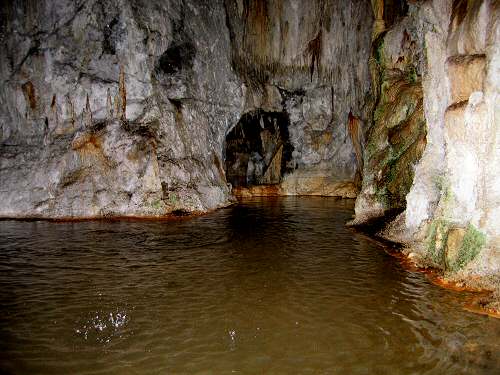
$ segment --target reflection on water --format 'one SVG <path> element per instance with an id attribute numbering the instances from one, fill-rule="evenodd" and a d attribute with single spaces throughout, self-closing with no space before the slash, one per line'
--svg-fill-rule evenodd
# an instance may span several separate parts
<path id="1" fill-rule="evenodd" d="M 500 374 L 500 321 L 466 312 L 461 308 L 465 295 L 444 290 L 429 284 L 423 275 L 405 271 L 374 241 L 343 226 L 352 214 L 353 202 L 322 198 L 289 198 L 248 202 L 201 217 L 164 222 L 133 221 L 64 223 L 0 221 L 0 374 L 138 374 L 195 373 L 218 374 L 234 373 L 255 374 L 259 373 L 402 374 Z"/>

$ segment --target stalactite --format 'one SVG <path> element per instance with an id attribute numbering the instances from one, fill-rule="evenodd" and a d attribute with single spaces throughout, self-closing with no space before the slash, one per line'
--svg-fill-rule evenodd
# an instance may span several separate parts
<path id="1" fill-rule="evenodd" d="M 334 100 L 335 96 L 334 92 L 334 88 L 332 85 L 331 90 L 331 107 L 332 121 L 333 123 L 333 117 L 335 113 L 335 105 Z"/>
<path id="2" fill-rule="evenodd" d="M 86 106 L 85 106 L 83 119 L 84 121 L 84 125 L 86 128 L 90 128 L 92 126 L 93 122 L 91 107 L 90 106 L 90 101 L 89 96 L 87 93 L 86 100 Z"/>
<path id="3" fill-rule="evenodd" d="M 57 105 L 57 97 L 54 93 L 51 102 L 50 111 L 51 109 L 51 119 L 54 124 L 54 128 L 56 128 L 58 126 L 59 122 L 59 115 Z"/>
<path id="4" fill-rule="evenodd" d="M 361 126 L 361 122 L 358 117 L 354 116 L 350 110 L 348 117 L 348 133 L 352 142 L 356 156 L 357 166 L 357 174 L 360 175 L 356 177 L 360 178 L 362 174 L 363 167 L 362 136 L 363 136 Z"/>
<path id="5" fill-rule="evenodd" d="M 127 102 L 126 95 L 126 90 L 125 75 L 123 65 L 120 66 L 119 85 L 119 94 L 121 101 L 120 114 L 120 118 L 122 121 L 126 121 L 126 106 Z"/>
<path id="6" fill-rule="evenodd" d="M 37 108 L 37 104 L 35 88 L 32 82 L 28 81 L 21 86 L 27 102 L 29 107 L 34 112 Z"/>
<path id="7" fill-rule="evenodd" d="M 76 115 L 73 103 L 69 94 L 67 94 L 66 97 L 67 107 L 67 111 L 66 113 L 69 118 L 70 118 L 70 122 L 73 130 L 75 129 Z"/>
<path id="8" fill-rule="evenodd" d="M 121 105 L 121 101 L 119 91 L 117 91 L 115 95 L 113 104 L 114 106 L 114 118 L 118 118 L 120 117 Z"/>
<path id="9" fill-rule="evenodd" d="M 108 87 L 107 92 L 107 99 L 106 106 L 108 118 L 108 120 L 111 120 L 113 117 L 113 104 L 110 92 L 110 90 Z"/>
<path id="10" fill-rule="evenodd" d="M 375 17 L 375 20 L 373 26 L 372 40 L 374 40 L 385 30 L 384 11 L 384 0 L 371 0 L 373 12 Z"/>
<path id="11" fill-rule="evenodd" d="M 319 76 L 320 72 L 321 63 L 322 47 L 322 30 L 320 25 L 320 29 L 317 34 L 315 38 L 310 41 L 307 46 L 306 53 L 310 58 L 310 67 L 309 65 L 310 72 L 310 77 L 312 82 L 315 66 Z"/>

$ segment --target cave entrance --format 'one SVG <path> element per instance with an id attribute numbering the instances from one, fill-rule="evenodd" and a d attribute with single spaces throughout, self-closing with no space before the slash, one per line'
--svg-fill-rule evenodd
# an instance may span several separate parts
<path id="1" fill-rule="evenodd" d="M 281 112 L 268 112 L 261 110 L 256 110 L 243 115 L 239 122 L 228 134 L 226 138 L 226 177 L 233 187 L 247 187 L 257 185 L 268 185 L 279 184 L 289 168 L 293 149 L 290 143 L 288 129 L 289 121 L 288 114 Z"/>

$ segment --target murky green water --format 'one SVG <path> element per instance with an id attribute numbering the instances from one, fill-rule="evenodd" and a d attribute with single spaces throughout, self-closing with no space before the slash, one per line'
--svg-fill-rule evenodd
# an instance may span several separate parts
<path id="1" fill-rule="evenodd" d="M 353 202 L 316 198 L 291 198 L 248 202 L 201 217 L 171 222 L 140 222 L 136 221 L 63 223 L 0 221 L 0 374 L 178 374 L 495 374 L 500 373 L 500 321 L 466 312 L 461 306 L 467 296 L 432 286 L 422 274 L 407 272 L 374 241 L 343 227 L 352 214 Z"/>

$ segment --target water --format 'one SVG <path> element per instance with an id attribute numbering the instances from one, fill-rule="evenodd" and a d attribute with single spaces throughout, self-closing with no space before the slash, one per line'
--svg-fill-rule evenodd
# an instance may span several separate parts
<path id="1" fill-rule="evenodd" d="M 467 296 L 431 285 L 423 274 L 406 271 L 376 242 L 343 226 L 352 214 L 353 202 L 324 198 L 289 198 L 248 202 L 201 217 L 163 222 L 144 221 L 84 222 L 63 223 L 0 221 L 0 374 L 208 374 L 500 374 L 500 321 L 464 311 L 462 306 Z"/>

